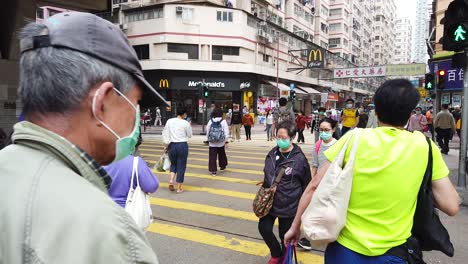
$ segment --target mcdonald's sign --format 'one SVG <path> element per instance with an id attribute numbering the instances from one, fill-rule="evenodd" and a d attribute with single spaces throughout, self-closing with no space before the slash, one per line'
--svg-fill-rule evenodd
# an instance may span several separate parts
<path id="1" fill-rule="evenodd" d="M 308 50 L 307 68 L 323 68 L 325 63 L 325 59 L 324 54 L 325 56 L 325 50 L 322 48 L 315 48 L 317 49 L 312 49 Z"/>
<path id="2" fill-rule="evenodd" d="M 169 81 L 166 79 L 161 79 L 159 83 L 159 88 L 169 88 Z"/>

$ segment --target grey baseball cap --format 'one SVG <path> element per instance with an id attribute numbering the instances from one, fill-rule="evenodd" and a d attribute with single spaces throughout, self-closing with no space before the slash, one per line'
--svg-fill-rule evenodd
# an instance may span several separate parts
<path id="1" fill-rule="evenodd" d="M 127 38 L 119 27 L 110 22 L 90 13 L 76 12 L 65 12 L 54 15 L 42 23 L 49 29 L 45 32 L 30 39 L 23 39 L 20 44 L 21 53 L 31 50 L 50 46 L 69 49 L 84 53 L 108 63 L 129 73 L 140 82 L 144 89 L 154 94 L 158 103 L 164 106 L 168 106 L 166 101 L 152 86 L 144 77 L 141 65 L 133 48 L 129 43 Z"/>

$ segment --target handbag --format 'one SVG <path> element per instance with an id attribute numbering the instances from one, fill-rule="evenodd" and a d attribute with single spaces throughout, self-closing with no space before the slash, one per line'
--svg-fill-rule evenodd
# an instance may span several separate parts
<path id="1" fill-rule="evenodd" d="M 162 154 L 160 158 L 156 164 L 155 163 L 154 169 L 155 169 L 160 172 L 164 172 L 165 171 L 164 166 L 165 161 L 167 158 L 167 154 L 165 153 L 163 154 Z"/>
<path id="2" fill-rule="evenodd" d="M 347 212 L 352 186 L 354 163 L 358 145 L 362 129 L 355 128 L 352 136 L 349 136 L 343 147 L 328 169 L 314 193 L 311 201 L 301 218 L 302 220 L 302 228 L 307 238 L 318 245 L 322 245 L 336 241 L 341 231 L 346 224 Z M 353 147 L 348 161 L 345 167 L 343 168 L 344 159 L 351 137 L 354 137 Z"/>
<path id="3" fill-rule="evenodd" d="M 273 184 L 268 188 L 262 186 L 257 193 L 253 202 L 253 211 L 257 217 L 261 218 L 267 215 L 271 209 L 273 204 L 275 192 L 277 187 L 281 180 L 286 170 L 286 166 L 282 165 L 277 175 Z M 262 182 L 256 185 L 263 184 Z"/>
<path id="4" fill-rule="evenodd" d="M 432 190 L 432 176 L 433 166 L 432 145 L 429 139 L 427 139 L 429 146 L 429 155 L 427 168 L 418 194 L 417 203 L 412 230 L 412 234 L 417 238 L 423 251 L 439 250 L 448 256 L 453 258 L 454 252 L 454 248 L 451 242 L 448 232 L 441 222 L 437 211 L 434 205 L 434 198 Z"/>
<path id="5" fill-rule="evenodd" d="M 132 176 L 129 190 L 126 202 L 125 209 L 132 217 L 135 221 L 138 227 L 142 229 L 146 229 L 152 222 L 152 211 L 148 195 L 144 192 L 142 190 L 139 183 L 138 166 L 138 157 L 134 157 L 133 163 Z M 134 178 L 136 178 L 136 188 L 133 188 Z"/>
<path id="6" fill-rule="evenodd" d="M 171 164 L 171 162 L 166 152 L 164 155 L 164 157 L 163 170 L 165 171 L 170 170 Z"/>
<path id="7" fill-rule="evenodd" d="M 296 248 L 295 245 L 291 244 L 289 244 L 286 249 L 286 253 L 283 260 L 282 264 L 296 264 L 298 263 L 297 258 Z"/>

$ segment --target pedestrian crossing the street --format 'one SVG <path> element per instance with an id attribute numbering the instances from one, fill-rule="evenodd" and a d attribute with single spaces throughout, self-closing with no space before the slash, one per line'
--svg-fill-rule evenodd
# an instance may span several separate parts
<path id="1" fill-rule="evenodd" d="M 208 169 L 208 146 L 202 143 L 203 137 L 190 140 L 189 145 L 189 154 L 184 187 L 185 193 L 177 194 L 168 190 L 169 172 L 160 172 L 153 169 L 154 174 L 160 179 L 160 188 L 150 199 L 155 220 L 148 230 L 147 234 L 160 258 L 161 263 L 247 263 L 257 264 L 267 263 L 271 253 L 258 232 L 258 219 L 252 211 L 252 203 L 258 188 L 257 184 L 263 180 L 263 168 L 266 155 L 274 143 L 265 141 L 261 143 L 243 142 L 237 142 L 231 143 L 226 151 L 228 158 L 228 166 L 225 171 L 218 171 L 218 176 L 212 176 Z M 163 146 L 158 138 L 153 138 L 145 141 L 139 148 L 140 154 L 152 169 L 163 153 Z M 321 251 L 303 251 L 298 249 L 298 257 L 299 263 L 315 264 L 324 263 Z M 174 258 L 170 255 L 178 253 L 164 251 L 165 248 L 172 248 L 169 244 L 185 245 L 184 256 L 192 256 L 188 259 Z M 209 257 L 208 261 L 204 258 L 197 256 L 204 256 L 203 252 L 213 252 L 214 249 L 217 253 Z M 277 235 L 277 224 L 274 229 Z"/>

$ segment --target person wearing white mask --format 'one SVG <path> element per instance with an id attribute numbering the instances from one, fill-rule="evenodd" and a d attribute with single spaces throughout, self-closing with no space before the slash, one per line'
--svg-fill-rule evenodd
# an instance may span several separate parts
<path id="1" fill-rule="evenodd" d="M 346 109 L 344 109 L 341 115 L 340 119 L 342 123 L 342 127 L 341 131 L 343 136 L 350 130 L 355 128 L 359 122 L 359 114 L 358 110 L 354 107 L 354 101 L 353 99 L 350 99 L 346 100 Z"/>
<path id="2" fill-rule="evenodd" d="M 369 115 L 368 113 L 369 118 L 367 123 L 366 128 L 374 128 L 378 127 L 378 121 L 377 117 L 375 113 L 375 105 L 373 104 L 369 104 L 368 109 L 369 107 Z"/>

